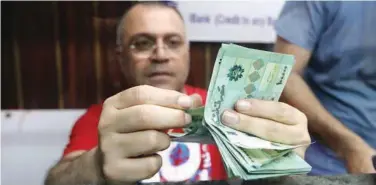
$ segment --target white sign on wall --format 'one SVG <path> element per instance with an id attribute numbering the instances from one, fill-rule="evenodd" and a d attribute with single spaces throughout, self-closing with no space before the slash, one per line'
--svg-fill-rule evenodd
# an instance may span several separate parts
<path id="1" fill-rule="evenodd" d="M 187 34 L 190 41 L 213 42 L 236 42 L 269 43 L 274 43 L 276 38 L 274 27 L 274 23 L 283 7 L 285 1 L 280 0 L 268 1 L 255 0 L 253 1 L 176 1 L 174 3 L 182 14 L 187 26 Z"/>

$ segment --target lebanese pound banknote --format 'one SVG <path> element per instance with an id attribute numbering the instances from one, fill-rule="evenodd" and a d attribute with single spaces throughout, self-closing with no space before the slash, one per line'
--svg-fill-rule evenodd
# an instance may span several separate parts
<path id="1" fill-rule="evenodd" d="M 216 62 L 214 68 L 208 91 L 208 95 L 204 115 L 206 123 L 212 125 L 223 132 L 223 136 L 229 140 L 232 144 L 247 148 L 262 148 L 283 150 L 298 147 L 285 145 L 264 140 L 258 138 L 238 131 L 223 125 L 220 120 L 220 116 L 225 109 L 233 109 L 235 103 L 240 99 L 251 98 L 274 101 L 278 101 L 280 96 L 287 81 L 290 72 L 294 63 L 294 57 L 291 55 L 280 54 L 271 52 L 250 49 L 231 44 L 226 46 L 223 52 L 219 52 L 223 55 Z M 253 143 L 249 142 L 251 137 Z"/>
<path id="2" fill-rule="evenodd" d="M 175 141 L 179 141 L 209 143 L 214 141 L 217 145 L 221 154 L 229 177 L 239 177 L 246 180 L 291 174 L 308 173 L 312 168 L 304 161 L 291 150 L 301 146 L 294 146 L 268 141 L 246 133 L 235 130 L 222 124 L 220 119 L 222 112 L 226 109 L 233 109 L 234 105 L 239 99 L 250 98 L 274 101 L 278 101 L 294 64 L 294 57 L 289 55 L 251 49 L 232 44 L 222 44 L 216 59 L 207 95 L 206 106 L 186 111 L 192 115 L 192 123 L 187 126 L 182 134 L 170 134 Z"/>
<path id="3" fill-rule="evenodd" d="M 168 134 L 173 137 L 182 137 L 187 135 L 193 135 L 201 133 L 205 133 L 207 130 L 202 124 L 203 119 L 204 121 L 204 111 L 205 107 L 203 106 L 198 108 L 186 110 L 186 113 L 191 115 L 192 120 L 190 124 L 184 128 L 183 129 L 183 133 L 177 133 L 169 132 Z"/>
<path id="4" fill-rule="evenodd" d="M 186 142 L 208 144 L 215 144 L 215 143 L 209 132 L 207 127 L 205 127 L 203 122 L 205 122 L 204 117 L 204 111 L 205 107 L 203 106 L 204 107 L 200 107 L 193 109 L 186 110 L 186 113 L 191 115 L 192 119 L 192 121 L 189 125 L 184 128 L 182 133 L 170 132 L 167 133 L 172 137 L 172 141 L 181 142 Z"/>

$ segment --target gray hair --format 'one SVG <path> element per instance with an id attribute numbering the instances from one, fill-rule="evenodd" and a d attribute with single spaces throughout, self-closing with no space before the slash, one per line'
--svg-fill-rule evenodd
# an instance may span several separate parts
<path id="1" fill-rule="evenodd" d="M 155 6 L 169 8 L 175 11 L 179 16 L 182 20 L 184 20 L 183 17 L 179 11 L 174 3 L 169 1 L 138 1 L 140 2 L 133 3 L 131 7 L 126 10 L 119 21 L 118 25 L 116 29 L 116 47 L 120 49 L 123 49 L 123 40 L 125 25 L 125 19 L 129 11 L 134 7 L 139 4 L 147 6 Z"/>

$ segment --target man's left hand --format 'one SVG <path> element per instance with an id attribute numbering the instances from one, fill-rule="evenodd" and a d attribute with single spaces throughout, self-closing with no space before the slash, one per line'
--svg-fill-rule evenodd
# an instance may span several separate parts
<path id="1" fill-rule="evenodd" d="M 269 141 L 292 145 L 308 144 L 311 142 L 307 125 L 307 118 L 304 113 L 289 105 L 281 102 L 268 101 L 253 99 L 244 99 L 238 101 L 235 105 L 235 111 L 229 110 L 224 111 L 222 118 L 223 123 L 234 129 L 254 135 Z M 303 158 L 308 145 L 306 146 L 295 149 L 295 152 Z"/>

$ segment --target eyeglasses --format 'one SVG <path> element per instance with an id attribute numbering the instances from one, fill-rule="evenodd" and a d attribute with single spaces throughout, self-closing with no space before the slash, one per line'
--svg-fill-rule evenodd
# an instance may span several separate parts
<path id="1" fill-rule="evenodd" d="M 150 38 L 140 38 L 131 43 L 130 48 L 134 53 L 133 54 L 139 57 L 148 57 L 152 55 L 154 51 L 158 48 L 157 44 L 155 40 Z M 163 44 L 162 48 L 165 50 L 166 54 L 172 55 L 177 54 L 181 51 L 184 45 L 184 40 L 171 38 L 164 41 Z"/>

